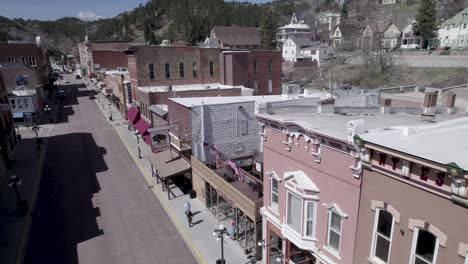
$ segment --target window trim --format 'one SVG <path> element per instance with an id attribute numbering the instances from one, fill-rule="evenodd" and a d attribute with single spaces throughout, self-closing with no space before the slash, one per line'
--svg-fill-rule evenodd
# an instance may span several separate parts
<path id="1" fill-rule="evenodd" d="M 34 56 L 29 56 L 28 59 L 29 65 L 32 66 L 37 66 L 37 64 L 36 60 Z"/>
<path id="2" fill-rule="evenodd" d="M 167 79 L 171 79 L 170 69 L 170 65 L 169 63 L 165 63 L 165 78 Z"/>
<path id="3" fill-rule="evenodd" d="M 214 63 L 215 62 L 211 61 L 209 63 L 209 71 L 210 77 L 213 77 L 214 75 Z"/>
<path id="4" fill-rule="evenodd" d="M 390 263 L 392 244 L 394 230 L 396 221 L 395 220 L 395 216 L 388 210 L 384 208 L 375 208 L 374 225 L 372 235 L 371 247 L 370 258 L 375 261 L 386 264 L 386 263 Z M 377 230 L 378 222 L 380 214 L 381 211 L 385 211 L 392 216 L 392 224 L 390 234 L 390 242 L 388 256 L 388 261 L 386 262 L 375 256 L 376 246 L 376 242 Z"/>
<path id="5" fill-rule="evenodd" d="M 185 78 L 185 69 L 184 64 L 185 63 L 181 62 L 179 64 L 179 77 L 181 78 Z"/>
<path id="6" fill-rule="evenodd" d="M 440 242 L 438 236 L 430 231 L 423 228 L 416 227 L 414 231 L 413 237 L 409 263 L 412 264 L 416 263 L 415 262 L 416 252 L 415 253 L 416 249 L 417 240 L 419 235 L 419 231 L 422 230 L 427 232 L 431 234 L 435 237 L 435 245 L 433 261 L 432 262 L 428 262 L 428 264 L 436 264 L 437 262 L 438 253 L 439 245 Z"/>
<path id="7" fill-rule="evenodd" d="M 328 219 L 327 245 L 328 249 L 329 249 L 338 254 L 340 253 L 341 245 L 342 232 L 343 224 L 343 217 L 335 208 L 328 210 Z M 331 246 L 330 245 L 330 235 L 331 231 L 336 232 L 334 229 L 333 231 L 331 225 L 332 215 L 333 213 L 340 217 L 340 224 L 338 249 L 336 249 Z"/>
<path id="8" fill-rule="evenodd" d="M 155 78 L 154 68 L 154 64 L 148 64 L 149 75 L 149 79 L 152 80 L 156 79 Z"/>

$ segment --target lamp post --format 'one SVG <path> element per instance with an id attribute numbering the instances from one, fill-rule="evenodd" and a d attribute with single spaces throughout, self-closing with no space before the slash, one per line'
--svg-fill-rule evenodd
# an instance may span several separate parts
<path id="1" fill-rule="evenodd" d="M 138 157 L 140 159 L 142 158 L 141 153 L 141 149 L 139 145 L 140 142 L 139 137 L 140 136 L 139 133 L 138 128 L 135 132 L 135 135 L 137 139 L 137 143 Z"/>
<path id="2" fill-rule="evenodd" d="M 44 110 L 46 113 L 50 123 L 52 123 L 52 119 L 50 117 L 50 113 L 51 109 L 47 103 L 44 108 Z"/>
<path id="3" fill-rule="evenodd" d="M 113 120 L 111 107 L 112 103 L 110 101 L 108 102 L 110 117 L 109 115 L 109 120 L 112 121 Z"/>
<path id="4" fill-rule="evenodd" d="M 274 258 L 277 263 L 282 263 L 283 259 L 283 255 L 280 251 L 280 253 L 277 253 Z M 266 247 L 271 245 L 267 245 L 265 239 L 262 239 L 264 240 L 258 242 L 257 244 L 258 246 L 263 248 L 265 250 Z"/>
<path id="5" fill-rule="evenodd" d="M 218 228 L 214 229 L 213 234 L 215 236 L 216 236 L 218 241 L 221 241 L 221 259 L 216 260 L 216 264 L 225 264 L 224 253 L 224 238 L 228 239 L 229 237 L 229 233 L 226 228 L 221 224 Z"/>

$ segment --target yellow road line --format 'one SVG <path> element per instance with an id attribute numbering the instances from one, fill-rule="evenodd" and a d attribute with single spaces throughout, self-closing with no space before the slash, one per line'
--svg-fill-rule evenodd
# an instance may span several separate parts
<path id="1" fill-rule="evenodd" d="M 162 205 L 166 212 L 169 216 L 178 230 L 182 235 L 185 241 L 191 249 L 195 254 L 201 264 L 206 264 L 206 261 L 187 233 L 183 228 L 179 221 L 174 214 L 167 203 L 164 199 L 156 190 L 153 183 L 145 170 L 133 152 L 132 152 L 130 147 L 125 140 L 118 128 L 114 128 L 126 148 L 128 153 L 129 153 L 147 182 L 149 185 L 153 186 L 152 191 L 153 193 Z M 102 113 L 104 113 L 100 107 L 99 108 L 99 104 L 98 107 Z"/>

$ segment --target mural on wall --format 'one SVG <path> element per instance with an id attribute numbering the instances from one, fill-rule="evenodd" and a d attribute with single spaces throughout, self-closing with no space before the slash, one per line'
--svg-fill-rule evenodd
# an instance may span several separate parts
<path id="1" fill-rule="evenodd" d="M 28 85 L 28 80 L 29 76 L 27 75 L 19 74 L 18 76 L 17 74 L 15 81 L 16 79 L 16 86 L 18 87 Z"/>

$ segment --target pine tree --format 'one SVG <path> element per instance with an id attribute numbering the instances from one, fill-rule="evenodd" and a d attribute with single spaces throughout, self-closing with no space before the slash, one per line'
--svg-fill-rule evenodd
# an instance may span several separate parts
<path id="1" fill-rule="evenodd" d="M 413 28 L 414 32 L 424 40 L 428 39 L 435 36 L 435 32 L 437 31 L 436 16 L 436 12 L 435 5 L 432 0 L 421 0 L 420 3 L 418 13 L 416 17 L 416 23 Z"/>
<path id="2" fill-rule="evenodd" d="M 348 11 L 347 2 L 346 0 L 343 4 L 342 8 L 341 9 L 341 21 L 342 21 L 348 18 Z"/>
<path id="3" fill-rule="evenodd" d="M 269 12 L 263 17 L 261 24 L 261 45 L 262 49 L 267 50 L 273 50 L 277 48 L 276 45 L 277 45 L 276 40 L 276 24 L 274 21 L 273 13 Z"/>

